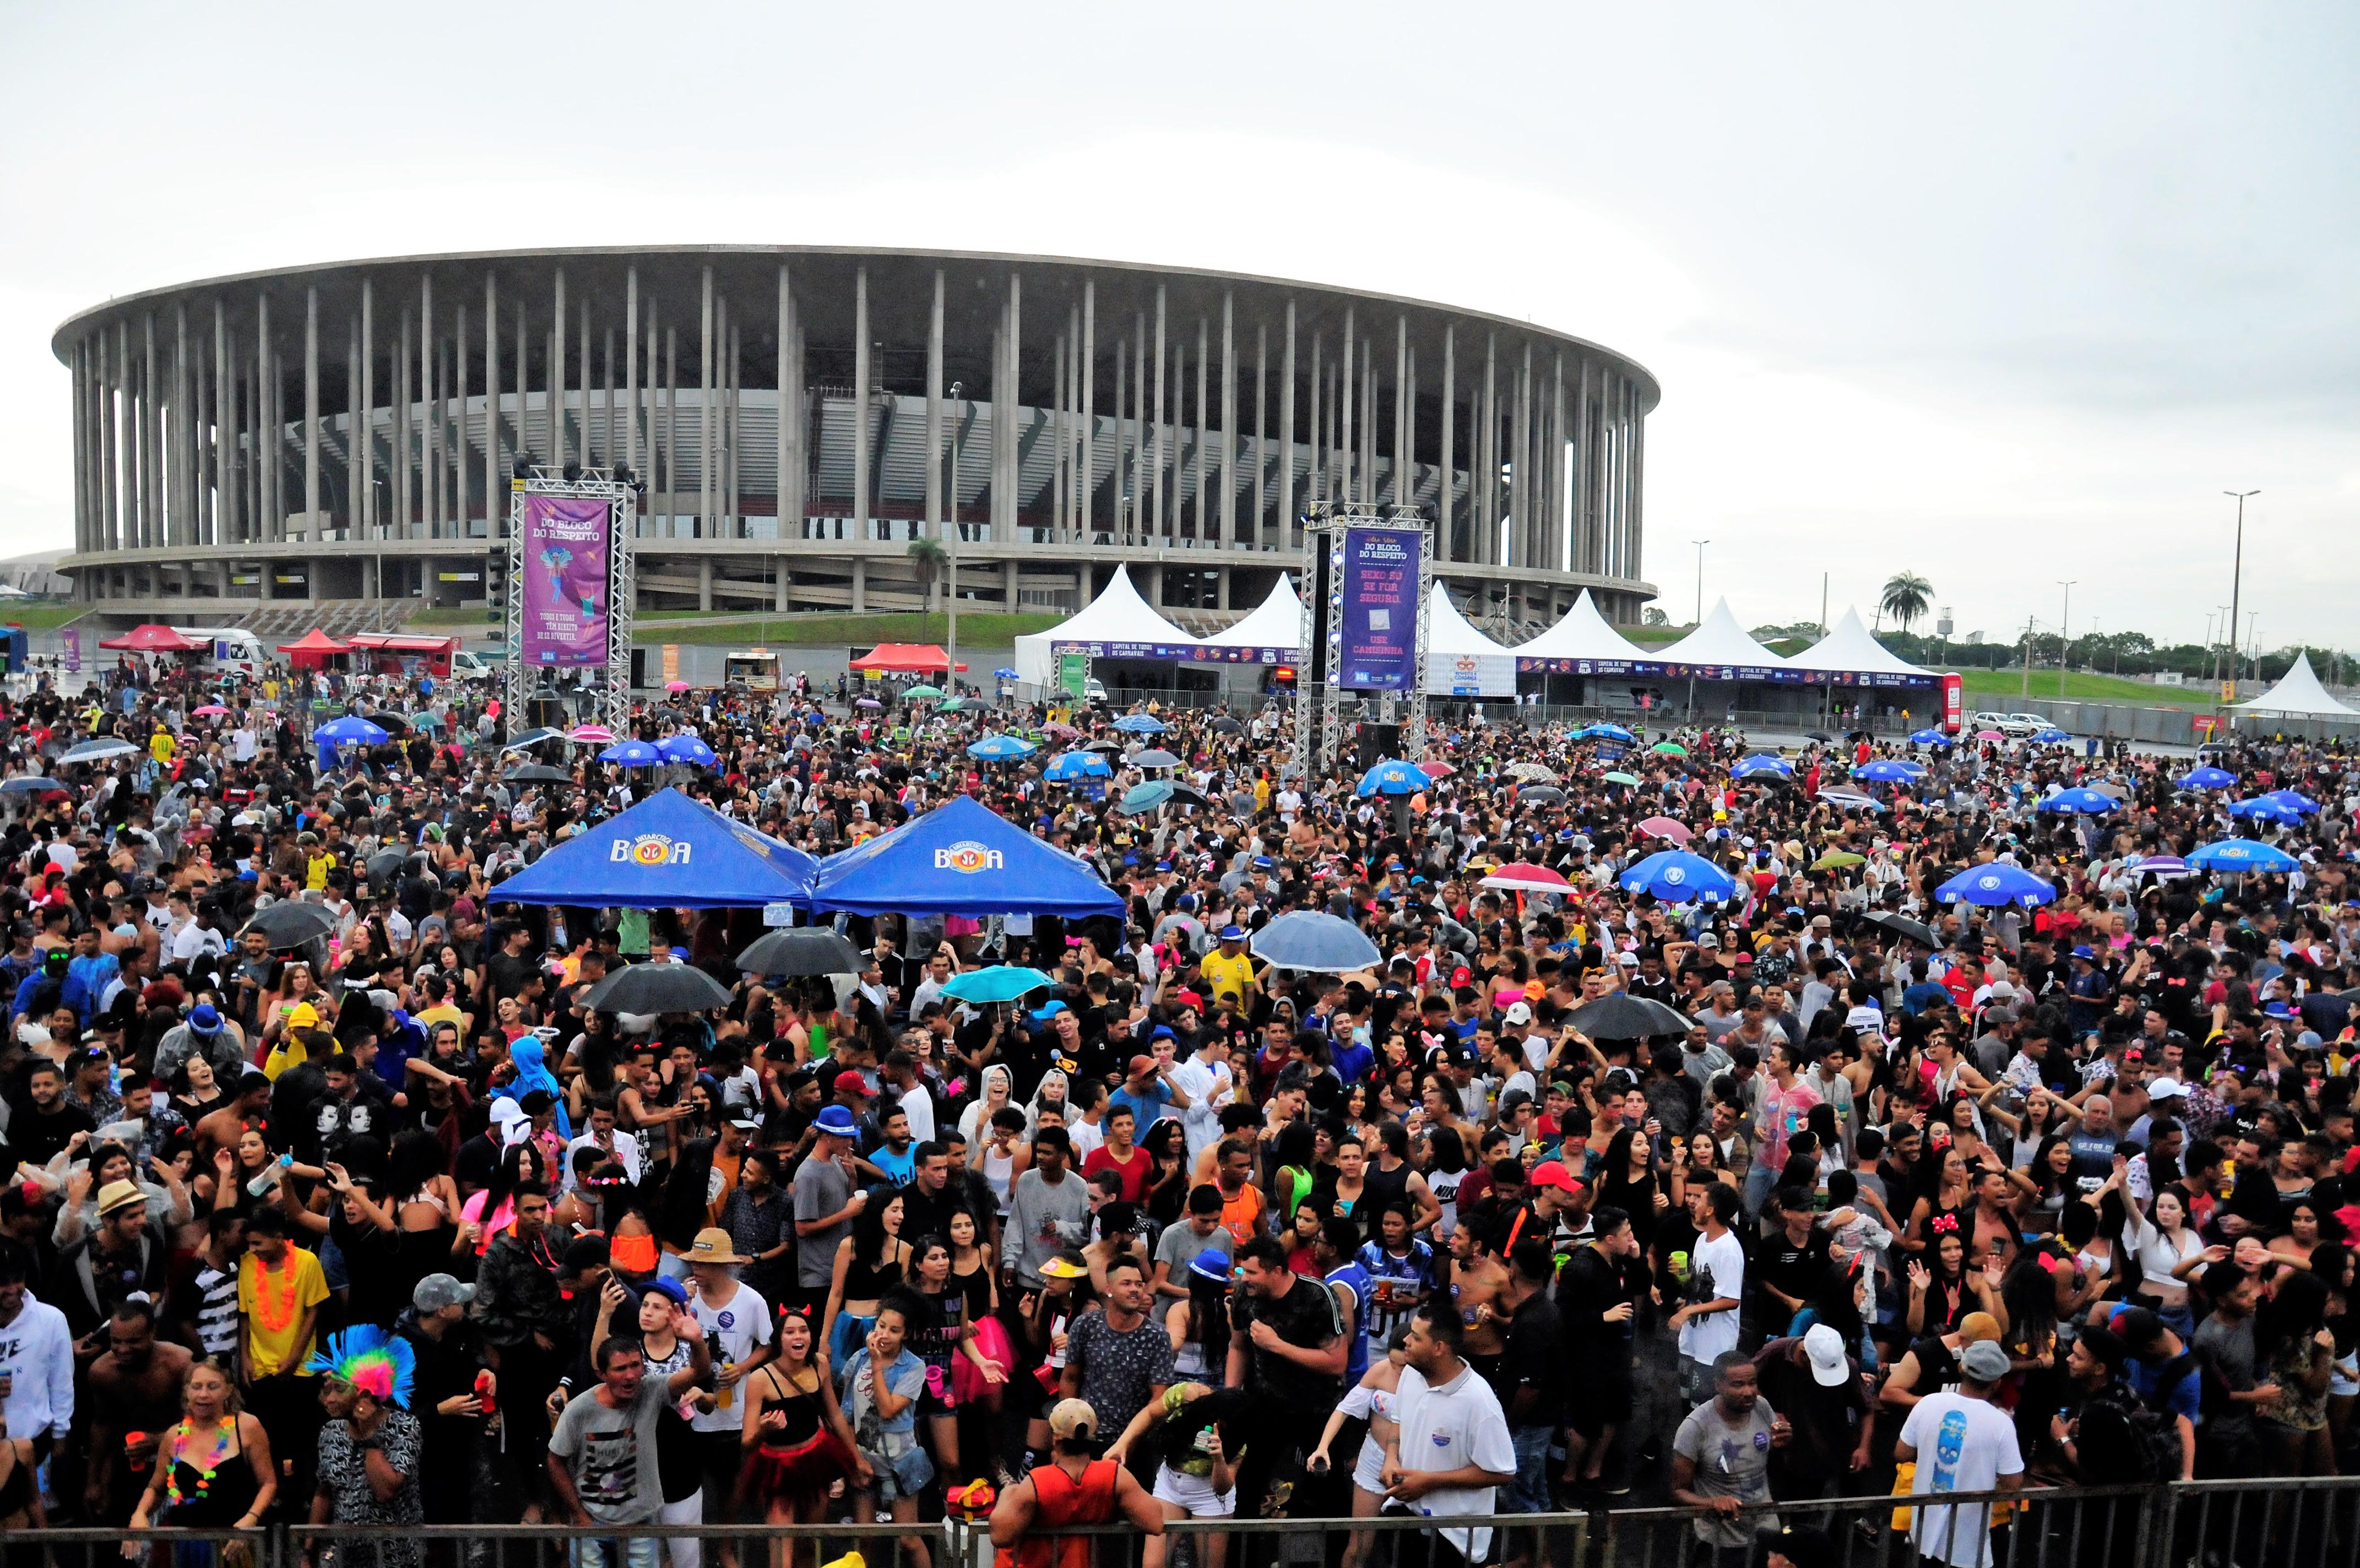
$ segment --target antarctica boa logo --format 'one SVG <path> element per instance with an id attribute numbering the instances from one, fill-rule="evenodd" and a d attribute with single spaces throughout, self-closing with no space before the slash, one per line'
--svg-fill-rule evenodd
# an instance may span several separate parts
<path id="1" fill-rule="evenodd" d="M 669 863 L 686 865 L 691 857 L 691 844 L 684 840 L 675 840 L 662 833 L 649 833 L 631 839 L 617 838 L 611 842 L 609 860 L 613 863 L 630 862 L 651 869 Z"/>
<path id="2" fill-rule="evenodd" d="M 1004 868 L 1004 854 L 971 839 L 939 848 L 934 853 L 934 868 L 954 870 L 965 874 L 972 874 L 989 869 L 997 870 Z"/>

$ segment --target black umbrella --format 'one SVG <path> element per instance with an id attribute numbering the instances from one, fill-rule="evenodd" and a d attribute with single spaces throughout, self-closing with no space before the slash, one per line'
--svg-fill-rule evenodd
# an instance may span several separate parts
<path id="1" fill-rule="evenodd" d="M 585 1010 L 622 1012 L 645 1015 L 702 1011 L 728 1006 L 731 994 L 704 970 L 685 964 L 664 963 L 632 964 L 612 974 L 576 999 L 576 1006 Z"/>
<path id="2" fill-rule="evenodd" d="M 257 911 L 240 934 L 251 931 L 262 931 L 271 950 L 291 950 L 332 932 L 335 926 L 334 918 L 323 906 L 312 903 L 280 901 Z"/>
<path id="3" fill-rule="evenodd" d="M 410 721 L 403 715 L 388 712 L 379 712 L 360 715 L 385 731 L 388 736 L 397 736 L 407 733 L 410 727 Z"/>
<path id="4" fill-rule="evenodd" d="M 771 931 L 738 955 L 738 967 L 749 974 L 798 977 L 860 973 L 867 963 L 858 947 L 831 929 L 806 927 Z"/>
<path id="5" fill-rule="evenodd" d="M 1202 807 L 1210 807 L 1216 803 L 1202 791 L 1193 786 L 1185 784 L 1174 784 L 1170 799 L 1175 802 Z"/>
<path id="6" fill-rule="evenodd" d="M 1177 767 L 1181 761 L 1175 755 L 1161 748 L 1148 748 L 1133 754 L 1126 759 L 1131 765 L 1143 768 L 1166 768 Z"/>
<path id="7" fill-rule="evenodd" d="M 1225 735 L 1234 735 L 1244 733 L 1246 726 L 1234 717 L 1223 716 L 1213 721 L 1211 727 L 1216 733 Z"/>
<path id="8" fill-rule="evenodd" d="M 403 847 L 396 846 L 380 850 L 367 858 L 364 866 L 373 891 L 383 892 L 404 865 L 410 853 Z"/>
<path id="9" fill-rule="evenodd" d="M 1836 738 L 1832 734 L 1820 730 L 1806 731 L 1806 738 L 1814 741 L 1824 743 L 1832 743 Z"/>
<path id="10" fill-rule="evenodd" d="M 1920 922 L 1890 911 L 1876 910 L 1861 917 L 1863 922 L 1912 941 L 1931 951 L 1940 947 L 1939 938 L 1931 928 Z"/>
<path id="11" fill-rule="evenodd" d="M 1098 752 L 1111 755 L 1120 755 L 1123 748 L 1121 743 L 1108 739 L 1101 739 L 1087 743 L 1079 748 L 1086 751 Z"/>
<path id="12" fill-rule="evenodd" d="M 1557 787 L 1543 785 L 1524 787 L 1518 791 L 1517 797 L 1520 801 L 1550 804 L 1560 802 L 1565 799 L 1564 791 Z"/>
<path id="13" fill-rule="evenodd" d="M 1567 1027 L 1591 1039 L 1622 1040 L 1685 1035 L 1692 1025 L 1687 1018 L 1664 1004 L 1625 993 L 1613 993 L 1577 1008 L 1564 1019 Z"/>
<path id="14" fill-rule="evenodd" d="M 566 771 L 549 765 L 537 763 L 524 765 L 510 770 L 503 776 L 505 780 L 511 783 L 530 783 L 543 782 L 568 783 L 572 781 L 572 775 Z"/>

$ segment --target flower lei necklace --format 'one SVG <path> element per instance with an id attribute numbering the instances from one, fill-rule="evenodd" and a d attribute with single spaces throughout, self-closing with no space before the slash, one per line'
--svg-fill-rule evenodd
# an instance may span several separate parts
<path id="1" fill-rule="evenodd" d="M 273 1335 L 284 1333 L 291 1326 L 295 1316 L 295 1301 L 298 1284 L 298 1262 L 295 1249 L 290 1247 L 280 1272 L 280 1283 L 277 1314 L 272 1313 L 269 1269 L 266 1261 L 257 1256 L 257 1314 L 265 1330 Z"/>
<path id="2" fill-rule="evenodd" d="M 213 1451 L 202 1465 L 187 1458 L 187 1443 L 196 1434 L 192 1421 L 185 1418 L 174 1431 L 173 1463 L 167 1470 L 166 1501 L 174 1507 L 205 1498 L 224 1460 L 232 1447 L 229 1432 L 235 1428 L 235 1417 L 216 1418 L 213 1432 Z M 184 1464 L 198 1478 L 192 1494 L 182 1493 L 179 1470 Z"/>

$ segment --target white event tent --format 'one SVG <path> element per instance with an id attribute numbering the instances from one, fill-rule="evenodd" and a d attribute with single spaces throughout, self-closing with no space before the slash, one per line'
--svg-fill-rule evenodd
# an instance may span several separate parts
<path id="1" fill-rule="evenodd" d="M 1469 623 L 1438 582 L 1433 584 L 1428 611 L 1425 668 L 1425 690 L 1429 696 L 1514 697 L 1516 691 L 1516 652 L 1498 643 Z"/>
<path id="2" fill-rule="evenodd" d="M 1739 626 L 1724 597 L 1719 600 L 1699 626 L 1686 637 L 1649 657 L 1663 663 L 1699 666 L 1698 676 L 1707 679 L 1750 679 L 1747 670 L 1785 670 L 1790 663 L 1755 640 Z M 1732 672 L 1726 675 L 1716 674 L 1710 667 L 1726 667 Z"/>
<path id="3" fill-rule="evenodd" d="M 1195 647 L 1199 641 L 1169 622 L 1143 599 L 1129 578 L 1126 567 L 1119 566 L 1105 588 L 1081 611 L 1046 632 L 1016 637 L 1014 665 L 1020 681 L 1041 688 L 1053 684 L 1056 677 L 1055 644 L 1068 642 L 1122 643 Z"/>
<path id="4" fill-rule="evenodd" d="M 2305 653 L 2299 653 L 2294 663 L 2275 685 L 2257 698 L 2234 705 L 2235 713 L 2318 718 L 2360 718 L 2360 713 L 2330 696 L 2316 676 Z"/>
<path id="5" fill-rule="evenodd" d="M 1282 572 L 1271 592 L 1261 605 L 1231 626 L 1201 640 L 1207 647 L 1284 650 L 1289 663 L 1300 656 L 1302 606 L 1288 573 Z"/>
<path id="6" fill-rule="evenodd" d="M 1882 675 L 1932 679 L 1932 673 L 1904 660 L 1879 643 L 1858 616 L 1856 609 L 1848 607 L 1843 617 L 1820 641 L 1785 660 L 1791 669 L 1814 672 L 1872 676 Z"/>
<path id="7" fill-rule="evenodd" d="M 1641 648 L 1625 639 L 1601 615 L 1586 588 L 1560 621 L 1512 650 L 1518 659 L 1539 659 L 1612 661 L 1655 660 L 1662 656 Z"/>

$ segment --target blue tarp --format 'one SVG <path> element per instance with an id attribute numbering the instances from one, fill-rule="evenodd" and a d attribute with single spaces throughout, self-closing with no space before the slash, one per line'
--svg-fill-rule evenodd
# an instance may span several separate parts
<path id="1" fill-rule="evenodd" d="M 748 908 L 798 899 L 806 892 L 818 863 L 811 856 L 724 815 L 675 789 L 667 789 L 612 818 L 587 826 L 519 874 L 494 886 L 491 900 L 601 908 Z"/>
<path id="2" fill-rule="evenodd" d="M 821 912 L 951 914 L 972 918 L 1013 913 L 1068 916 L 1123 913 L 1124 901 L 1080 861 L 1000 817 L 969 797 L 963 796 L 885 834 L 821 862 L 808 903 Z"/>

